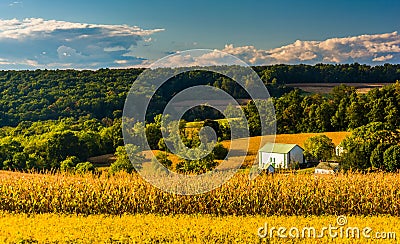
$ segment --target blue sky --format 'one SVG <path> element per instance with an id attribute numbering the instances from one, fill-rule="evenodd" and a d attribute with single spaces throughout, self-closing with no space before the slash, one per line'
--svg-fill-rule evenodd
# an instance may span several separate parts
<path id="1" fill-rule="evenodd" d="M 68 1 L 20 0 L 14 1 L 0 0 L 0 69 L 71 68 L 127 67 L 142 66 L 173 52 L 195 48 L 217 49 L 234 55 L 253 65 L 281 63 L 346 63 L 357 62 L 371 64 L 380 64 L 385 62 L 400 63 L 400 38 L 398 33 L 400 26 L 398 14 L 400 10 L 400 1 L 353 1 L 175 1 L 108 1 L 102 0 L 92 1 L 72 0 Z"/>

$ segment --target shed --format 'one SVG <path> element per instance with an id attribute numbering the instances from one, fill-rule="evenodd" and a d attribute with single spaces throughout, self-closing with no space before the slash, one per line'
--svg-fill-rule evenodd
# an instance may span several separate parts
<path id="1" fill-rule="evenodd" d="M 275 168 L 288 168 L 295 163 L 303 164 L 305 162 L 303 152 L 304 151 L 301 147 L 296 144 L 271 143 L 270 143 L 266 143 L 263 147 L 260 148 L 258 152 L 259 162 L 259 169 L 265 169 L 271 165 Z"/>
<path id="2" fill-rule="evenodd" d="M 337 172 L 339 168 L 339 164 L 338 163 L 328 162 L 321 162 L 316 166 L 315 170 L 315 174 L 333 174 Z"/>
<path id="3" fill-rule="evenodd" d="M 271 163 L 267 164 L 266 166 L 264 166 L 263 170 L 265 170 L 265 172 L 271 174 L 275 173 L 275 169 L 273 165 Z"/>

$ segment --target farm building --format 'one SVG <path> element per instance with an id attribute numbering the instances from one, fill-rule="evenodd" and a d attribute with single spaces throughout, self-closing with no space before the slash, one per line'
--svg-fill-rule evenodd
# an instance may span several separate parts
<path id="1" fill-rule="evenodd" d="M 342 147 L 340 144 L 337 146 L 336 145 L 335 152 L 336 157 L 337 156 L 341 156 L 344 151 L 343 145 Z"/>
<path id="2" fill-rule="evenodd" d="M 266 173 L 270 173 L 271 174 L 275 173 L 275 169 L 273 165 L 271 164 L 273 163 L 269 163 L 265 165 L 264 166 L 262 169 L 265 170 Z"/>
<path id="3" fill-rule="evenodd" d="M 303 152 L 304 151 L 301 147 L 296 144 L 269 143 L 266 143 L 263 147 L 259 149 L 258 153 L 259 161 L 259 169 L 267 169 L 271 164 L 275 168 L 288 168 L 292 165 L 296 163 L 302 164 L 305 162 Z"/>
<path id="4" fill-rule="evenodd" d="M 321 162 L 316 166 L 315 170 L 315 174 L 333 174 L 337 172 L 339 167 L 339 165 L 338 163 L 328 162 Z"/>

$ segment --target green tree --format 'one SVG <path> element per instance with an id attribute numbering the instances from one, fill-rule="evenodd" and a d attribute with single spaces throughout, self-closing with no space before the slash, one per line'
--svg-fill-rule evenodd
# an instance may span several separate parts
<path id="1" fill-rule="evenodd" d="M 221 160 L 225 159 L 228 154 L 228 149 L 224 147 L 221 143 L 217 143 L 214 147 L 212 151 L 213 154 L 215 159 L 220 160 Z"/>
<path id="2" fill-rule="evenodd" d="M 82 160 L 82 154 L 80 142 L 78 137 L 72 131 L 68 130 L 62 132 L 58 132 L 51 134 L 46 144 L 46 148 L 47 156 L 46 161 L 50 163 L 50 168 L 54 168 L 58 169 L 60 166 L 60 162 L 67 158 L 69 156 L 76 156 Z"/>
<path id="3" fill-rule="evenodd" d="M 170 168 L 172 165 L 172 161 L 168 158 L 168 154 L 167 153 L 159 152 L 156 155 L 156 157 L 157 161 L 163 165 L 167 168 Z"/>
<path id="4" fill-rule="evenodd" d="M 65 160 L 60 163 L 60 170 L 66 172 L 73 172 L 75 167 L 81 161 L 75 156 L 68 156 Z"/>
<path id="5" fill-rule="evenodd" d="M 158 146 L 159 150 L 167 152 L 171 152 L 170 151 L 166 144 L 164 140 L 164 138 L 161 138 L 158 143 Z"/>
<path id="6" fill-rule="evenodd" d="M 304 153 L 307 160 L 312 161 L 320 161 L 320 160 L 324 161 L 329 159 L 333 156 L 335 148 L 335 147 L 331 139 L 325 135 L 320 135 L 312 137 L 311 137 L 307 139 L 304 143 Z"/>
<path id="7" fill-rule="evenodd" d="M 301 106 L 302 97 L 301 96 L 299 90 L 295 90 L 281 97 L 275 101 L 276 123 L 278 125 L 277 130 L 278 133 L 297 133 L 299 128 L 300 128 L 299 123 L 300 119 L 303 115 L 304 110 Z"/>
<path id="8" fill-rule="evenodd" d="M 115 119 L 112 126 L 103 128 L 100 132 L 101 139 L 102 143 L 102 151 L 105 152 L 110 153 L 115 151 L 118 146 L 122 146 L 124 143 L 122 133 L 122 120 L 120 119 Z"/>
<path id="9" fill-rule="evenodd" d="M 363 95 L 357 95 L 356 93 L 352 93 L 351 96 L 349 103 L 350 103 L 349 107 L 347 108 L 346 115 L 346 121 L 348 122 L 348 126 L 351 130 L 352 129 L 359 127 L 366 124 L 367 121 L 365 116 L 367 112 L 366 113 L 365 107 L 365 103 L 360 97 Z"/>
<path id="10" fill-rule="evenodd" d="M 126 145 L 117 147 L 115 154 L 116 158 L 117 158 L 115 162 L 110 165 L 109 172 L 113 174 L 120 171 L 125 171 L 129 173 L 133 172 L 135 169 L 140 169 L 143 161 L 143 156 L 139 154 L 140 150 L 138 149 L 140 148 L 135 145 L 129 144 Z"/>
<path id="11" fill-rule="evenodd" d="M 3 162 L 4 166 L 2 166 L 6 169 L 11 170 L 24 170 L 26 169 L 26 165 L 28 161 L 28 155 L 23 152 L 17 152 L 13 154 L 11 159 L 6 160 Z"/>
<path id="12" fill-rule="evenodd" d="M 379 155 L 382 148 L 375 149 L 381 144 L 385 145 L 385 147 L 389 147 L 395 143 L 400 140 L 400 135 L 399 131 L 393 129 L 384 123 L 380 122 L 373 122 L 363 126 L 359 127 L 353 130 L 352 134 L 348 137 L 343 140 L 342 144 L 344 148 L 344 153 L 342 157 L 342 164 L 346 170 L 350 168 L 354 169 L 365 170 L 369 168 L 374 164 L 379 164 L 380 157 Z M 372 155 L 375 150 L 374 157 Z"/>
<path id="13" fill-rule="evenodd" d="M 96 156 L 107 153 L 107 150 L 103 150 L 101 138 L 99 132 L 89 131 L 81 131 L 78 135 L 81 147 L 81 154 L 83 158 L 87 158 L 89 157 Z"/>
<path id="14" fill-rule="evenodd" d="M 207 120 L 204 120 L 203 127 L 206 127 L 207 126 L 212 128 L 216 134 L 217 138 L 220 139 L 221 139 L 223 135 L 222 136 L 222 131 L 220 130 L 220 126 L 218 122 L 214 120 L 209 119 L 205 119 Z M 207 138 L 207 142 L 208 140 L 209 139 L 211 138 Z"/>
<path id="15" fill-rule="evenodd" d="M 322 132 L 331 131 L 333 130 L 331 123 L 331 114 L 335 113 L 334 112 L 334 109 L 332 104 L 328 101 L 324 101 L 318 106 L 315 112 L 317 128 L 318 128 L 318 132 Z"/>
<path id="16" fill-rule="evenodd" d="M 371 165 L 376 168 L 379 169 L 385 169 L 384 164 L 384 153 L 388 147 L 384 144 L 378 144 L 372 152 L 371 154 L 370 161 Z"/>
<path id="17" fill-rule="evenodd" d="M 357 96 L 356 91 L 354 87 L 350 87 L 343 84 L 340 85 L 335 87 L 334 87 L 332 92 L 331 95 L 333 98 L 333 106 L 335 111 L 336 111 L 334 115 L 332 116 L 331 121 L 332 127 L 337 131 L 347 130 L 348 127 L 347 110 L 350 105 L 351 101 L 351 97 L 353 97 Z M 356 106 L 356 104 L 354 104 L 354 109 Z"/>
<path id="18" fill-rule="evenodd" d="M 248 124 L 250 135 L 251 136 L 257 136 L 261 135 L 261 122 L 259 112 L 257 108 L 256 104 L 254 101 L 249 101 L 244 109 L 244 112 L 248 120 Z"/>
<path id="19" fill-rule="evenodd" d="M 146 125 L 146 135 L 147 141 L 151 149 L 156 150 L 154 149 L 158 149 L 158 143 L 159 141 L 162 137 L 161 128 L 155 123 L 151 123 Z"/>
<path id="20" fill-rule="evenodd" d="M 362 143 L 357 146 L 346 147 L 346 151 L 342 155 L 340 159 L 340 168 L 346 171 L 349 170 L 361 170 L 363 171 L 368 169 L 372 166 L 371 165 L 370 161 L 368 160 L 370 156 L 369 149 L 370 148 L 363 143 Z"/>
<path id="21" fill-rule="evenodd" d="M 186 159 L 179 162 L 176 166 L 177 173 L 178 172 L 193 174 L 201 174 L 213 169 L 217 164 L 214 160 L 214 156 L 212 153 L 200 159 L 196 160 L 192 160 Z"/>
<path id="22" fill-rule="evenodd" d="M 384 152 L 383 160 L 384 166 L 387 171 L 394 172 L 400 169 L 400 146 L 398 145 L 394 145 L 390 147 Z"/>
<path id="23" fill-rule="evenodd" d="M 25 168 L 27 157 L 23 152 L 23 147 L 20 142 L 15 140 L 10 137 L 5 137 L 7 138 L 3 138 L 0 142 L 0 166 L 5 169 L 14 170 L 20 170 Z"/>

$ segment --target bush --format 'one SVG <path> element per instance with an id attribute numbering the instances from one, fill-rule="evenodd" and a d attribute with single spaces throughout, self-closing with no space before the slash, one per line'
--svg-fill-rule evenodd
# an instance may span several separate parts
<path id="1" fill-rule="evenodd" d="M 213 149 L 212 152 L 214 156 L 215 159 L 220 160 L 221 160 L 225 159 L 228 154 L 229 150 L 222 145 L 221 143 L 217 143 Z"/>
<path id="2" fill-rule="evenodd" d="M 137 169 L 141 168 L 141 164 L 143 160 L 142 156 L 138 155 L 140 149 L 136 146 L 131 144 L 128 144 L 124 146 L 118 146 L 115 153 L 117 160 L 113 163 L 111 165 L 109 169 L 109 173 L 113 174 L 120 171 L 124 171 L 130 173 L 134 171 L 136 166 Z M 135 167 L 132 165 L 135 164 Z M 128 155 L 129 152 L 129 157 Z"/>
<path id="3" fill-rule="evenodd" d="M 168 156 L 167 154 L 162 152 L 158 152 L 156 156 L 157 161 L 163 165 L 168 168 L 172 166 L 172 162 L 169 158 L 168 160 Z"/>
<path id="4" fill-rule="evenodd" d="M 65 172 L 69 171 L 69 172 L 73 171 L 76 165 L 80 162 L 78 158 L 75 156 L 70 156 L 65 159 L 65 160 L 61 162 L 60 166 L 60 170 Z"/>
<path id="5" fill-rule="evenodd" d="M 161 138 L 158 143 L 158 146 L 159 150 L 163 151 L 170 152 L 170 151 L 166 144 L 164 140 L 164 138 Z"/>
<path id="6" fill-rule="evenodd" d="M 214 160 L 214 156 L 213 154 L 209 154 L 203 158 L 196 160 L 189 160 L 187 159 L 180 162 L 176 165 L 176 169 L 178 172 L 187 173 L 191 173 L 200 174 L 204 173 L 213 169 L 217 164 Z"/>
<path id="7" fill-rule="evenodd" d="M 80 174 L 84 174 L 90 172 L 94 172 L 95 170 L 95 168 L 93 164 L 89 162 L 81 162 L 83 163 L 78 163 L 75 167 L 75 172 Z"/>

